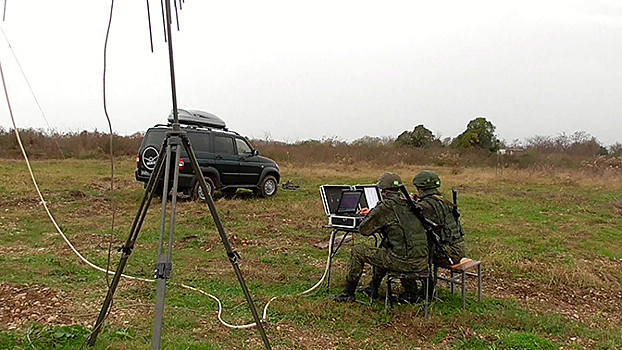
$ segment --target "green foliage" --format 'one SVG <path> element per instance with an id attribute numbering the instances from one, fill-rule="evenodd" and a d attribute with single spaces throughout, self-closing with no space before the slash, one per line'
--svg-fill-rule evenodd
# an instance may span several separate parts
<path id="1" fill-rule="evenodd" d="M 494 152 L 500 148 L 501 144 L 496 135 L 495 132 L 496 127 L 484 117 L 477 117 L 469 122 L 466 130 L 454 139 L 451 145 L 454 148 L 474 148 L 485 149 Z"/>
<path id="2" fill-rule="evenodd" d="M 440 147 L 441 143 L 435 135 L 429 129 L 425 128 L 423 124 L 419 124 L 411 131 L 405 131 L 401 134 L 400 134 L 396 140 L 396 144 L 402 146 L 408 146 L 418 148 L 425 148 Z"/>
<path id="3" fill-rule="evenodd" d="M 557 348 L 554 343 L 548 340 L 529 333 L 520 332 L 510 334 L 500 340 L 498 349 L 528 350 L 545 350 L 549 349 L 551 350 Z"/>
<path id="4" fill-rule="evenodd" d="M 39 324 L 32 324 L 28 331 L 27 338 L 28 342 L 35 348 L 54 349 L 75 349 L 80 347 L 84 343 L 89 332 L 88 330 L 81 326 L 69 326 L 53 327 L 43 326 Z"/>

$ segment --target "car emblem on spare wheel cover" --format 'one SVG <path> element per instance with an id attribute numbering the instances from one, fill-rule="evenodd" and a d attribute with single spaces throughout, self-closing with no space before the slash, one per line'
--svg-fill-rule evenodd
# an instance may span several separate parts
<path id="1" fill-rule="evenodd" d="M 149 146 L 143 150 L 142 157 L 142 162 L 145 167 L 146 168 L 151 171 L 153 170 L 157 161 L 158 156 L 159 152 L 158 151 L 155 147 L 151 146 Z"/>

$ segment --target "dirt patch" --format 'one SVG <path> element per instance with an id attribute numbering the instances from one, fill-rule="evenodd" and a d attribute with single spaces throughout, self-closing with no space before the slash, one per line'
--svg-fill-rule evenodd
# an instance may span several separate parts
<path id="1" fill-rule="evenodd" d="M 3 254 L 7 256 L 17 257 L 20 256 L 31 256 L 41 254 L 46 254 L 51 250 L 43 247 L 39 248 L 33 248 L 29 246 L 25 245 L 19 244 L 20 245 L 8 246 L 3 247 Z"/>
<path id="2" fill-rule="evenodd" d="M 21 197 L 17 197 L 0 199 L 0 207 L 8 209 L 16 209 L 23 210 L 27 208 L 32 209 L 38 206 L 41 202 L 38 196 L 34 195 L 35 196 Z"/>
<path id="3" fill-rule="evenodd" d="M 555 285 L 547 285 L 533 280 L 503 276 L 494 273 L 488 275 L 484 274 L 483 287 L 483 294 L 497 298 L 502 298 L 506 299 L 513 298 L 517 299 L 531 311 L 538 313 L 547 312 L 559 314 L 565 317 L 588 324 L 600 323 L 610 326 L 617 326 L 622 325 L 622 292 L 609 290 L 602 288 L 582 288 L 567 284 Z M 469 290 L 476 290 L 476 285 L 472 281 Z"/>
<path id="4" fill-rule="evenodd" d="M 37 284 L 27 285 L 12 285 L 3 282 L 0 286 L 0 330 L 9 330 L 16 329 L 26 326 L 32 321 L 51 326 L 81 325 L 87 328 L 91 328 L 96 319 L 101 307 L 99 302 L 94 303 L 86 302 L 92 292 L 98 295 L 105 295 L 105 291 L 99 290 L 92 290 L 78 291 L 79 295 L 71 294 Z M 153 306 L 151 302 L 145 303 L 135 299 L 128 302 L 118 298 L 113 304 L 112 311 L 108 317 L 107 322 L 118 325 L 124 323 L 140 314 L 144 314 L 152 311 Z M 125 280 L 119 286 L 117 294 L 125 292 L 144 288 L 145 284 L 139 281 L 131 281 Z"/>
<path id="5" fill-rule="evenodd" d="M 14 329 L 19 327 L 28 322 L 37 322 L 60 325 L 75 324 L 76 320 L 68 314 L 68 308 L 73 302 L 64 296 L 60 296 L 59 292 L 47 287 L 36 285 L 24 285 L 14 286 L 2 283 L 0 287 L 0 328 Z"/>
<path id="6" fill-rule="evenodd" d="M 302 330 L 299 326 L 288 322 L 281 321 L 274 325 L 273 327 L 277 334 L 282 338 L 288 339 L 291 344 L 278 348 L 287 349 L 304 349 L 308 350 L 323 349 L 335 349 L 339 341 L 335 340 L 331 334 L 320 333 L 310 330 Z"/>

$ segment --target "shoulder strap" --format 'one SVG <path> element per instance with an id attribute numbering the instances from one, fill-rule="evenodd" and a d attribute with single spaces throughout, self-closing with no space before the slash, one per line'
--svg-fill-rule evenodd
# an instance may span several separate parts
<path id="1" fill-rule="evenodd" d="M 443 202 L 447 204 L 451 207 L 453 208 L 457 208 L 457 207 L 454 203 L 443 197 L 439 195 L 435 194 L 431 196 L 432 197 Z"/>

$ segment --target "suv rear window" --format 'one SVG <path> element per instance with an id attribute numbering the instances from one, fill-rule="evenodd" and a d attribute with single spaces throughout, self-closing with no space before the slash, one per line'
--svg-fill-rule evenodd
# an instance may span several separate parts
<path id="1" fill-rule="evenodd" d="M 235 154 L 235 150 L 233 142 L 233 138 L 229 137 L 214 135 L 214 153 L 221 154 Z"/>
<path id="2" fill-rule="evenodd" d="M 197 132 L 188 132 L 188 137 L 195 152 L 199 151 L 206 152 L 211 152 L 211 147 L 209 143 L 209 134 L 205 133 Z"/>
<path id="3" fill-rule="evenodd" d="M 162 145 L 163 141 L 165 137 L 166 131 L 162 129 L 150 129 L 152 130 L 148 130 L 143 141 L 143 146 L 150 145 Z"/>

